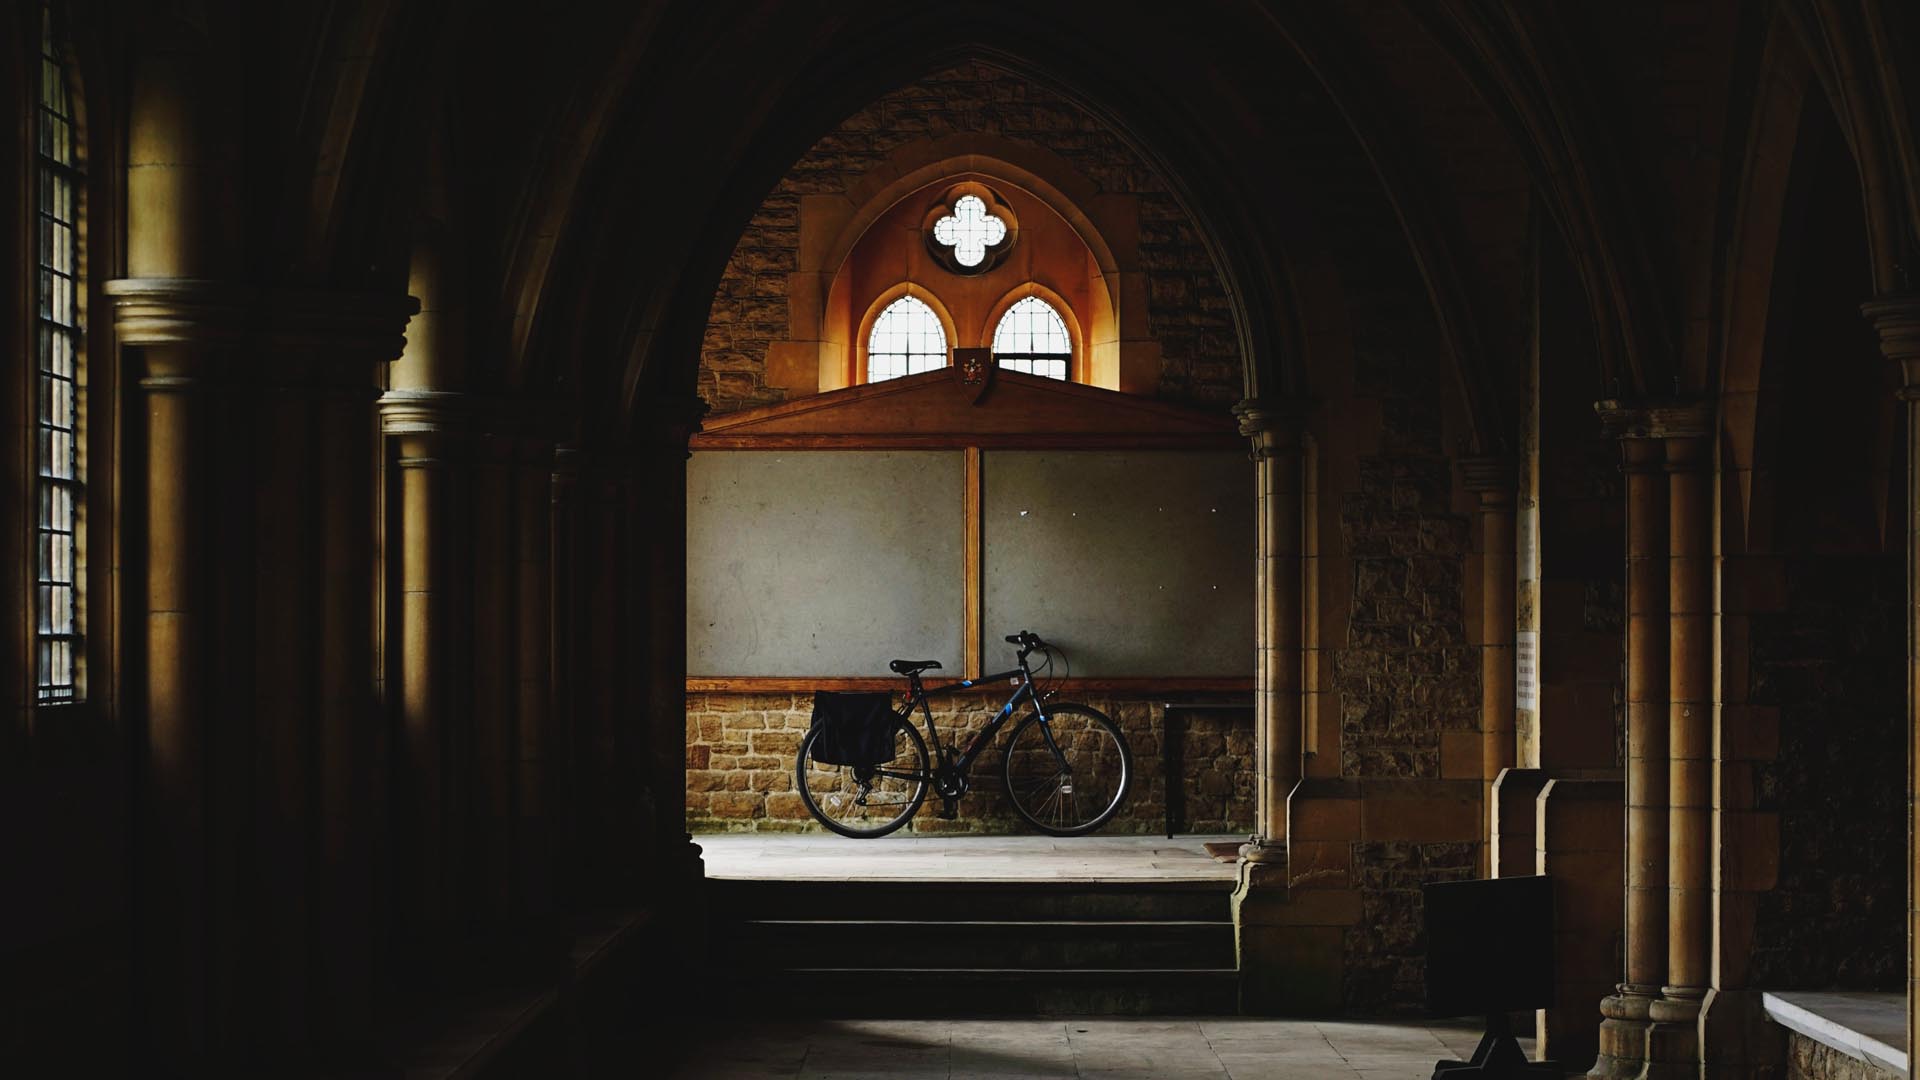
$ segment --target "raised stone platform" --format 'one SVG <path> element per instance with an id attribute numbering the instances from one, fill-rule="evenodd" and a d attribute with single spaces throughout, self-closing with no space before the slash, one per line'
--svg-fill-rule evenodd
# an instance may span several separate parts
<path id="1" fill-rule="evenodd" d="M 889 837 L 865 842 L 830 836 L 734 834 L 697 837 L 705 852 L 715 971 L 727 972 L 723 988 L 743 1015 L 902 1016 L 1217 1014 L 1237 1008 L 1238 978 L 1230 900 L 1236 869 L 1207 855 L 1204 837 Z"/>
<path id="2" fill-rule="evenodd" d="M 1884 993 L 1849 991 L 1782 991 L 1764 993 L 1763 1002 L 1767 1017 L 1817 1044 L 1877 1069 L 1873 1076 L 1909 1076 L 1906 1048 L 1906 996 L 1900 992 Z M 1847 1075 L 1867 1075 L 1852 1069 Z"/>
<path id="3" fill-rule="evenodd" d="M 1070 882 L 1180 885 L 1185 882 L 1230 889 L 1236 877 L 1235 866 L 1209 857 L 1204 843 L 1245 839 L 1222 835 L 1160 836 L 1119 835 L 1058 838 L 1043 836 L 892 836 L 871 840 L 857 840 L 826 834 L 703 834 L 694 838 L 703 850 L 707 877 L 716 880 L 779 881 Z"/>

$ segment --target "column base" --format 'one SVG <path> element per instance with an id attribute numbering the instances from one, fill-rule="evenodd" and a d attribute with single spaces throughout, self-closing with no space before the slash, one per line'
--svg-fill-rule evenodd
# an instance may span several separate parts
<path id="1" fill-rule="evenodd" d="M 1358 895 L 1346 889 L 1290 889 L 1285 849 L 1283 845 L 1254 843 L 1239 865 L 1239 880 L 1231 898 L 1240 980 L 1240 1012 L 1252 1015 L 1293 1016 L 1333 1015 L 1341 1011 L 1343 999 L 1346 928 L 1359 919 Z"/>
<path id="2" fill-rule="evenodd" d="M 1663 996 L 1649 1005 L 1650 1025 L 1647 1032 L 1647 1067 L 1644 1075 L 1647 1080 L 1698 1080 L 1701 1068 L 1699 1018 L 1704 992 L 1688 988 L 1663 987 Z"/>
<path id="3" fill-rule="evenodd" d="M 1592 1080 L 1636 1080 L 1646 1072 L 1648 1057 L 1649 1007 L 1656 1000 L 1653 987 L 1643 989 L 1622 984 L 1619 992 L 1602 999 L 1600 1010 L 1603 1018 L 1599 1030 L 1599 1049 L 1594 1066 L 1586 1075 Z"/>
<path id="4" fill-rule="evenodd" d="M 1712 989 L 1706 996 L 1699 1025 L 1702 1041 L 1703 1077 L 1707 1080 L 1746 1080 L 1751 1077 L 1782 1075 L 1786 1064 L 1787 1031 L 1766 1016 L 1760 991 Z"/>

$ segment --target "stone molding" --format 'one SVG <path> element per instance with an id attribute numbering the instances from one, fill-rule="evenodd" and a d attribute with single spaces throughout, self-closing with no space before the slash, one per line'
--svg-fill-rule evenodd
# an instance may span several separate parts
<path id="1" fill-rule="evenodd" d="M 1241 400 L 1230 408 L 1237 420 L 1239 432 L 1253 441 L 1253 454 L 1256 459 L 1289 452 L 1297 453 L 1301 446 L 1308 409 L 1306 403 L 1294 398 L 1251 398 Z"/>
<path id="2" fill-rule="evenodd" d="M 1516 460 L 1506 456 L 1480 456 L 1459 459 L 1456 463 L 1460 470 L 1463 486 L 1469 491 L 1480 493 L 1484 502 L 1490 496 L 1513 495 L 1518 487 L 1518 469 Z"/>
<path id="3" fill-rule="evenodd" d="M 101 287 L 114 305 L 115 331 L 121 344 L 137 346 L 196 345 L 257 345 L 319 353 L 344 360 L 384 363 L 397 359 L 404 345 L 404 326 L 419 309 L 418 299 L 398 293 L 263 288 L 216 280 L 177 278 L 133 278 L 105 281 Z"/>
<path id="4" fill-rule="evenodd" d="M 692 436 L 702 430 L 702 421 L 710 409 L 709 404 L 697 396 L 671 398 L 643 397 L 630 412 L 631 436 L 636 447 L 651 450 L 680 453 L 683 460 L 691 455 L 688 445 Z"/>
<path id="5" fill-rule="evenodd" d="M 541 461 L 557 440 L 553 408 L 541 400 L 445 390 L 406 389 L 386 391 L 376 400 L 385 435 L 439 434 L 470 434 L 536 447 Z"/>
<path id="6" fill-rule="evenodd" d="M 1887 359 L 1901 365 L 1903 385 L 1899 395 L 1906 400 L 1920 399 L 1920 293 L 1897 293 L 1884 295 L 1861 306 L 1861 311 L 1879 334 L 1882 352 Z"/>
<path id="7" fill-rule="evenodd" d="M 1620 440 L 1710 438 L 1715 432 L 1715 416 L 1712 403 L 1707 401 L 1670 400 L 1639 402 L 1611 399 L 1597 402 L 1595 408 L 1607 435 Z"/>

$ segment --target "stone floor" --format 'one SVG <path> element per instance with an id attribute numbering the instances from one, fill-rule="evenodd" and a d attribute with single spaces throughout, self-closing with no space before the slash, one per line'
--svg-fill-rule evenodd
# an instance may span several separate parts
<path id="1" fill-rule="evenodd" d="M 1147 1018 L 1065 1019 L 747 1021 L 697 1033 L 682 1066 L 668 1075 L 686 1080 L 766 1078 L 923 1078 L 1104 1077 L 1116 1080 L 1340 1080 L 1346 1078 L 1429 1080 L 1436 1060 L 1465 1058 L 1479 1038 L 1472 1026 L 1237 1018 Z"/>
<path id="2" fill-rule="evenodd" d="M 703 834 L 694 838 L 703 850 L 707 877 L 717 879 L 830 881 L 835 880 L 1176 882 L 1233 882 L 1236 867 L 1210 858 L 1202 844 L 1243 838 L 1210 835 L 1154 836 L 1099 835 L 1075 838 L 1036 836 L 893 836 L 861 841 L 828 834 L 732 834 Z"/>

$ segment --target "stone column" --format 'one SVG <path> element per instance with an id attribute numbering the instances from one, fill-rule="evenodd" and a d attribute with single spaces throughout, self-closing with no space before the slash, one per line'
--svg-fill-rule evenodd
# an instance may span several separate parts
<path id="1" fill-rule="evenodd" d="M 550 737 L 543 749 L 553 764 L 550 771 L 553 785 L 547 806 L 554 865 L 553 881 L 558 909 L 577 908 L 582 895 L 580 723 L 579 687 L 582 669 L 580 641 L 580 455 L 576 445 L 555 446 L 550 467 L 549 556 L 550 560 L 548 670 L 551 681 L 549 727 Z"/>
<path id="2" fill-rule="evenodd" d="M 642 649 L 629 670 L 645 679 L 634 697 L 651 727 L 649 771 L 655 796 L 655 828 L 662 867 L 670 887 L 683 886 L 701 876 L 700 850 L 685 829 L 686 779 L 686 468 L 689 440 L 708 408 L 699 398 L 651 399 L 637 409 L 632 423 L 640 441 L 635 483 L 630 490 L 636 588 L 643 608 L 636 614 Z"/>
<path id="3" fill-rule="evenodd" d="M 459 896 L 457 855 L 461 845 L 464 731 L 460 721 L 469 692 L 464 555 L 461 542 L 469 532 L 464 495 L 469 435 L 460 394 L 408 389 L 391 391 L 382 397 L 379 408 L 398 480 L 397 536 L 387 536 L 388 551 L 398 553 L 398 609 L 389 662 L 396 671 L 395 716 L 397 924 L 410 967 L 425 974 L 436 970 L 458 934 L 462 914 L 451 910 Z"/>
<path id="4" fill-rule="evenodd" d="M 514 843 L 519 910 L 526 916 L 537 939 L 563 934 L 560 898 L 555 806 L 560 782 L 556 710 L 552 707 L 553 684 L 552 649 L 552 463 L 555 449 L 550 439 L 527 437 L 516 442 L 513 466 L 513 516 L 516 536 L 514 578 L 517 619 L 513 628 L 517 699 L 517 743 L 515 748 L 516 832 Z"/>
<path id="5" fill-rule="evenodd" d="M 1481 633 L 1481 768 L 1485 831 L 1483 850 L 1490 876 L 1518 876 L 1531 872 L 1532 844 L 1511 844 L 1506 866 L 1493 865 L 1493 842 L 1501 823 L 1495 818 L 1494 787 L 1503 770 L 1515 766 L 1515 513 L 1517 474 L 1514 462 L 1506 457 L 1469 458 L 1460 462 L 1465 487 L 1478 496 L 1477 512 L 1481 531 L 1480 610 Z"/>
<path id="6" fill-rule="evenodd" d="M 1234 406 L 1241 433 L 1249 437 L 1256 466 L 1257 527 L 1256 572 L 1256 821 L 1260 832 L 1242 852 L 1247 864 L 1284 863 L 1288 797 L 1302 774 L 1303 554 L 1302 416 L 1296 405 L 1282 401 L 1249 398 Z"/>
<path id="7" fill-rule="evenodd" d="M 275 291 L 200 280 L 145 278 L 107 282 L 119 339 L 139 375 L 143 423 L 127 457 L 145 462 L 144 483 L 129 477 L 145 519 L 130 521 L 137 566 L 127 603 L 142 612 L 143 659 L 128 684 L 145 721 L 141 771 L 139 949 L 152 1060 L 182 1071 L 222 1071 L 275 1048 L 350 1055 L 374 1034 L 382 985 L 374 904 L 381 772 L 371 641 L 373 393 L 377 366 L 397 355 L 411 303 L 404 296 Z"/>
<path id="8" fill-rule="evenodd" d="M 1654 434 L 1664 439 L 1669 491 L 1669 631 L 1668 950 L 1666 984 L 1650 1008 L 1648 1077 L 1698 1077 L 1700 1068 L 1699 1015 L 1711 981 L 1713 661 L 1713 432 L 1711 412 L 1699 406 L 1656 410 Z"/>
<path id="9" fill-rule="evenodd" d="M 1627 621 L 1625 647 L 1627 708 L 1625 977 L 1616 994 L 1603 999 L 1598 1059 L 1589 1076 L 1619 1080 L 1640 1076 L 1645 1062 L 1649 1009 L 1666 981 L 1667 947 L 1668 626 L 1668 504 L 1663 443 L 1649 434 L 1650 410 L 1608 400 L 1596 407 L 1609 433 L 1621 440 L 1626 485 Z"/>
<path id="10" fill-rule="evenodd" d="M 1887 294 L 1861 308 L 1879 333 L 1883 355 L 1899 366 L 1900 398 L 1907 406 L 1908 451 L 1907 474 L 1908 627 L 1909 833 L 1909 977 L 1907 998 L 1909 1054 L 1920 1039 L 1920 936 L 1920 850 L 1912 838 L 1920 835 L 1920 293 Z"/>

